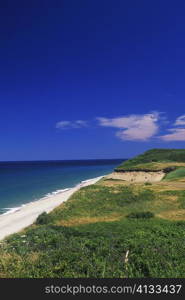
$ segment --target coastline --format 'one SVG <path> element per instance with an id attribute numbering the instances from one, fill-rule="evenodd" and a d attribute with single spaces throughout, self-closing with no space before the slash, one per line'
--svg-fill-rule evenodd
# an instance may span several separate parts
<path id="1" fill-rule="evenodd" d="M 13 209 L 1 215 L 0 216 L 0 240 L 4 239 L 7 236 L 20 231 L 34 223 L 37 218 L 41 213 L 45 212 L 49 213 L 55 208 L 70 198 L 70 196 L 81 188 L 90 185 L 94 184 L 106 175 L 82 181 L 74 187 L 65 189 L 63 190 L 54 192 L 36 201 L 25 204 L 19 207 Z"/>

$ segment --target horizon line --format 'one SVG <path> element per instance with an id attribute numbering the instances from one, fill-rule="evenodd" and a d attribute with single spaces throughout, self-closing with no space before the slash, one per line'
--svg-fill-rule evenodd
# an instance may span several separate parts
<path id="1" fill-rule="evenodd" d="M 90 158 L 88 159 L 60 159 L 54 160 L 54 159 L 38 160 L 39 159 L 35 160 L 9 160 L 1 161 L 0 159 L 0 163 L 4 163 L 19 162 L 52 162 L 69 161 L 80 161 L 101 160 L 126 160 L 129 158 Z"/>

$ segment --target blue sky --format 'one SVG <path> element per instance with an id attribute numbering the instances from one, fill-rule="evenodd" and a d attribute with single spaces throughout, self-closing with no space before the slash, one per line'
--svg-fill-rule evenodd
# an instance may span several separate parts
<path id="1" fill-rule="evenodd" d="M 58 1 L 54 0 L 12 1 L 8 0 L 1 4 L 0 15 L 0 36 L 1 40 L 0 57 L 0 134 L 1 141 L 0 154 L 0 160 L 78 159 L 103 158 L 127 158 L 151 148 L 183 148 L 185 144 L 185 7 L 184 1 L 159 0 L 143 1 L 100 0 L 88 1 L 84 0 Z"/>

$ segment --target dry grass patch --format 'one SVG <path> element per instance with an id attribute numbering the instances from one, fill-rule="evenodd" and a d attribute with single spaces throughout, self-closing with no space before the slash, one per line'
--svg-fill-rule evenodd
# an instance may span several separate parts
<path id="1" fill-rule="evenodd" d="M 162 212 L 160 211 L 164 212 L 162 211 L 168 211 L 174 209 L 178 209 L 179 207 L 178 196 L 170 195 L 163 195 L 152 203 L 152 206 L 155 212 L 155 210 Z"/>
<path id="2" fill-rule="evenodd" d="M 7 252 L 3 251 L 5 252 L 1 252 L 0 259 L 0 278 L 7 277 L 8 270 L 7 272 L 7 266 L 12 266 L 12 271 L 14 266 L 15 266 L 15 264 L 17 269 L 21 269 L 22 267 L 23 260 L 20 255 L 11 252 Z"/>
<path id="3" fill-rule="evenodd" d="M 154 169 L 158 170 L 160 169 L 164 169 L 170 167 L 176 166 L 177 167 L 181 166 L 185 166 L 185 163 L 183 162 L 155 162 L 153 163 L 149 163 L 148 165 L 152 164 L 150 165 L 152 165 Z M 147 162 L 145 165 L 147 166 Z M 140 165 L 143 166 L 143 164 Z M 137 166 L 139 166 L 138 164 Z"/>
<path id="4" fill-rule="evenodd" d="M 178 191 L 185 190 L 185 181 L 181 181 L 175 182 L 177 181 L 169 181 L 171 182 L 164 181 L 166 182 L 161 182 L 153 184 L 151 185 L 153 186 L 147 187 L 153 190 L 154 192 L 171 191 Z"/>
<path id="5" fill-rule="evenodd" d="M 92 217 L 84 217 L 74 218 L 67 220 L 63 220 L 57 221 L 56 225 L 61 226 L 76 226 L 86 224 L 96 223 L 101 222 L 111 222 L 116 221 L 123 217 L 123 215 L 119 214 L 114 214 L 110 216 Z"/>
<path id="6" fill-rule="evenodd" d="M 29 253 L 27 258 L 30 263 L 34 263 L 38 261 L 40 257 L 40 253 L 38 252 L 32 252 L 30 253 Z"/>
<path id="7" fill-rule="evenodd" d="M 172 221 L 176 221 L 185 220 L 185 210 L 183 209 L 173 209 L 171 210 L 162 212 L 157 215 L 158 217 L 170 220 Z"/>
<path id="8" fill-rule="evenodd" d="M 99 183 L 98 184 L 102 186 L 113 187 L 111 186 L 120 185 L 124 185 L 122 186 L 126 185 L 124 186 L 130 185 L 130 183 L 126 181 L 120 179 L 118 180 L 110 179 L 106 179 L 104 180 Z"/>

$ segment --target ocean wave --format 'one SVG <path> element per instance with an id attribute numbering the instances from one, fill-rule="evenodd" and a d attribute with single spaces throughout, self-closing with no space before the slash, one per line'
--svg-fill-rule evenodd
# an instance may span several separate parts
<path id="1" fill-rule="evenodd" d="M 43 198 L 46 198 L 51 197 L 58 194 L 65 192 L 71 189 L 72 188 L 66 188 L 64 189 L 60 189 L 46 194 Z"/>
<path id="2" fill-rule="evenodd" d="M 6 215 L 14 213 L 18 211 L 24 206 L 26 205 L 24 204 L 21 205 L 21 206 L 9 208 L 4 208 L 2 209 L 7 211 L 2 214 L 2 215 Z"/>
<path id="3" fill-rule="evenodd" d="M 98 180 L 105 176 L 104 174 L 103 176 L 101 176 L 85 180 L 81 181 L 77 184 L 74 186 L 69 188 L 59 189 L 55 191 L 48 193 L 44 196 L 38 199 L 36 199 L 33 201 L 31 201 L 21 205 L 21 206 L 9 208 L 3 208 L 4 211 L 7 211 L 0 214 L 1 215 L 6 215 L 14 213 L 20 210 L 23 206 L 33 203 L 37 201 L 46 199 L 51 198 L 56 195 L 61 194 L 70 190 L 73 188 L 83 187 L 85 184 L 91 181 L 96 179 Z"/>

